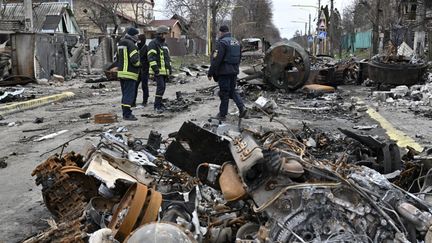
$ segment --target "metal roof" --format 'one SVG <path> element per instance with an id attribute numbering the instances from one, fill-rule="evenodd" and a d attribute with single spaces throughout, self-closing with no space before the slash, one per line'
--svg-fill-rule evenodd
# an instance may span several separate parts
<path id="1" fill-rule="evenodd" d="M 47 2 L 41 3 L 33 4 L 33 24 L 35 32 L 41 31 L 47 16 L 61 16 L 64 12 L 66 10 L 70 11 L 69 6 L 68 8 L 68 3 L 54 2 Z M 22 3 L 10 3 L 5 5 L 4 12 L 1 16 L 1 19 L 10 20 L 17 20 L 24 21 L 24 7 Z M 0 9 L 0 14 L 2 12 Z"/>

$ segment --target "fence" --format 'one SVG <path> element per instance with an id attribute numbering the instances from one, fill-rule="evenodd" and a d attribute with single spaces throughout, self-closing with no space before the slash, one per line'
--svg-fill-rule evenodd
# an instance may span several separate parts
<path id="1" fill-rule="evenodd" d="M 197 38 L 191 39 L 166 38 L 166 42 L 170 50 L 170 55 L 173 56 L 182 56 L 190 54 L 200 55 L 201 54 L 205 54 L 206 48 L 206 44 L 205 40 Z"/>
<path id="2" fill-rule="evenodd" d="M 367 31 L 365 32 L 360 32 L 347 34 L 342 37 L 342 48 L 349 51 L 354 52 L 359 49 L 367 49 L 372 47 L 372 31 Z"/>

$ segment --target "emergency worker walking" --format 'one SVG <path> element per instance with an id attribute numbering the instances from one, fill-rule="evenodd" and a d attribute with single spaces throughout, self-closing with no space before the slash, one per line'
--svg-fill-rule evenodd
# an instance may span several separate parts
<path id="1" fill-rule="evenodd" d="M 135 45 L 138 40 L 138 36 L 139 32 L 136 28 L 131 27 L 127 31 L 125 35 L 118 44 L 117 56 L 118 74 L 118 78 L 120 79 L 122 95 L 121 108 L 122 106 L 123 119 L 126 120 L 136 121 L 137 119 L 132 113 L 131 107 L 133 105 L 136 94 L 136 82 L 137 82 L 141 66 L 139 53 L 136 45 Z"/>
<path id="2" fill-rule="evenodd" d="M 166 83 L 168 80 L 169 76 L 172 72 L 171 61 L 168 47 L 165 42 L 165 40 L 169 33 L 169 28 L 163 25 L 158 27 L 156 33 L 157 35 L 155 39 L 149 43 L 148 48 L 148 58 L 150 69 L 149 73 L 154 75 L 154 79 L 157 84 L 154 106 L 154 110 L 158 113 L 164 112 L 166 108 L 162 102 L 166 87 Z"/>
<path id="3" fill-rule="evenodd" d="M 220 91 L 219 90 L 220 103 L 219 112 L 215 118 L 221 120 L 225 120 L 228 112 L 229 102 L 230 97 L 234 101 L 239 110 L 239 117 L 242 118 L 246 116 L 247 110 L 240 96 L 236 90 L 236 84 L 237 76 L 239 73 L 239 67 L 241 60 L 241 47 L 239 41 L 232 37 L 227 26 L 224 25 L 219 28 L 219 40 L 218 38 L 216 49 L 212 55 L 211 60 L 211 66 L 208 73 L 209 81 L 213 78 L 215 82 L 218 82 Z"/>

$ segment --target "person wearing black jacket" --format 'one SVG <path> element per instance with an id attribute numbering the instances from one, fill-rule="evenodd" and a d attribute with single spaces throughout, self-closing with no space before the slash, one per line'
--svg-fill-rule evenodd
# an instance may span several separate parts
<path id="1" fill-rule="evenodd" d="M 165 111 L 165 107 L 162 102 L 166 87 L 166 83 L 169 77 L 172 73 L 171 61 L 168 47 L 165 40 L 168 36 L 169 32 L 169 27 L 161 25 L 157 29 L 156 34 L 157 34 L 156 38 L 149 43 L 148 48 L 148 59 L 150 68 L 149 72 L 153 75 L 157 85 L 155 98 L 154 109 L 157 113 L 161 113 Z"/>
<path id="2" fill-rule="evenodd" d="M 136 106 L 136 101 L 138 93 L 138 91 L 140 83 L 142 83 L 143 98 L 142 105 L 142 106 L 146 106 L 148 102 L 149 94 L 148 82 L 149 76 L 149 65 L 147 57 L 148 48 L 146 44 L 146 38 L 144 34 L 142 34 L 138 36 L 139 40 L 138 47 L 140 55 L 140 61 L 142 66 L 141 67 L 138 81 L 136 84 L 136 92 L 134 101 L 133 106 Z"/>
<path id="3" fill-rule="evenodd" d="M 239 68 L 241 60 L 241 47 L 239 41 L 232 37 L 227 26 L 224 25 L 219 28 L 219 40 L 218 38 L 216 49 L 212 55 L 211 60 L 211 65 L 208 74 L 209 80 L 214 79 L 219 85 L 219 96 L 221 101 L 218 113 L 215 118 L 221 120 L 225 120 L 228 112 L 229 102 L 230 97 L 234 101 L 239 110 L 239 117 L 242 118 L 246 116 L 247 110 L 239 94 L 237 93 L 236 88 L 237 75 L 239 74 Z"/>
<path id="4" fill-rule="evenodd" d="M 139 53 L 136 45 L 135 44 L 138 40 L 138 36 L 139 32 L 136 28 L 130 27 L 127 31 L 125 35 L 119 42 L 117 48 L 117 62 L 118 70 L 117 75 L 120 80 L 122 95 L 122 101 L 121 105 L 123 113 L 123 119 L 126 120 L 136 121 L 137 119 L 132 113 L 131 107 L 132 107 L 136 93 L 136 83 L 138 79 L 139 74 L 141 65 Z"/>

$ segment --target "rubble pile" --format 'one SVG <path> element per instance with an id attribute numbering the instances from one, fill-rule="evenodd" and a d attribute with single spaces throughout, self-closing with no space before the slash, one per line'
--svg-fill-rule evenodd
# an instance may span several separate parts
<path id="1" fill-rule="evenodd" d="M 261 64 L 255 64 L 253 69 L 246 70 L 247 77 L 241 79 L 240 82 L 244 85 L 257 85 L 256 80 L 262 80 L 265 82 L 257 84 L 264 87 L 264 83 L 271 88 L 290 90 L 298 90 L 306 84 L 320 84 L 329 85 L 335 87 L 339 85 L 356 82 L 360 70 L 358 62 L 353 58 L 348 60 L 338 61 L 329 56 L 312 56 L 303 48 L 296 43 L 292 42 L 280 42 L 273 45 L 266 53 Z M 256 67 L 261 66 L 261 69 Z"/>
<path id="2" fill-rule="evenodd" d="M 326 241 L 349 242 L 416 242 L 431 238 L 432 212 L 431 200 L 428 194 L 431 189 L 429 167 L 418 158 L 428 158 L 411 150 L 410 154 L 401 159 L 399 149 L 394 143 L 382 141 L 346 130 L 333 134 L 306 126 L 298 130 L 271 130 L 261 127 L 239 127 L 224 123 L 205 122 L 201 124 L 186 122 L 165 141 L 158 132 L 151 132 L 147 144 L 131 135 L 127 137 L 111 132 L 102 133 L 99 144 L 87 148 L 80 154 L 72 153 L 53 155 L 35 169 L 36 183 L 41 185 L 45 204 L 56 220 L 51 228 L 25 242 L 115 242 L 145 242 L 150 236 L 157 242 L 319 242 Z"/>
<path id="3" fill-rule="evenodd" d="M 24 94 L 25 90 L 24 88 L 5 88 L 7 89 L 0 90 L 0 103 L 7 103 L 12 102 L 23 101 L 33 99 L 35 98 L 35 95 L 32 94 L 32 95 L 25 96 Z"/>
<path id="4" fill-rule="evenodd" d="M 390 91 L 374 91 L 372 94 L 372 100 L 377 102 L 388 106 L 403 107 L 407 108 L 414 112 L 418 114 L 422 114 L 427 117 L 432 109 L 432 75 L 430 72 L 428 75 L 428 80 L 425 84 L 421 85 L 414 85 L 410 87 L 403 85 L 390 89 Z"/>
<path id="5" fill-rule="evenodd" d="M 340 117 L 357 122 L 363 115 L 367 108 L 366 103 L 353 99 L 347 99 L 349 94 L 341 90 L 334 91 L 336 90 L 329 86 L 323 86 L 325 89 L 303 89 L 290 93 L 280 91 L 278 92 L 274 92 L 264 91 L 258 88 L 253 89 L 248 86 L 242 86 L 243 94 L 250 100 L 254 100 L 255 101 L 250 111 L 250 117 L 261 117 L 264 115 L 272 115 L 274 118 L 280 115 L 287 114 L 287 110 L 291 111 L 293 110 L 301 112 L 301 117 L 297 119 L 305 119 L 306 116 L 309 119 L 322 119 Z M 333 93 L 328 93 L 330 87 Z"/>
<path id="6" fill-rule="evenodd" d="M 186 74 L 188 76 L 195 77 L 206 76 L 208 71 L 209 67 L 208 65 L 204 65 L 190 64 L 192 65 L 183 66 L 183 65 L 179 68 L 179 72 L 182 73 Z"/>
<path id="7" fill-rule="evenodd" d="M 166 106 L 166 110 L 170 111 L 171 112 L 182 112 L 180 111 L 188 110 L 191 106 L 201 102 L 202 98 L 195 96 L 192 94 L 182 92 L 178 91 L 177 93 L 176 91 L 176 98 L 174 99 L 164 99 L 164 105 Z"/>

